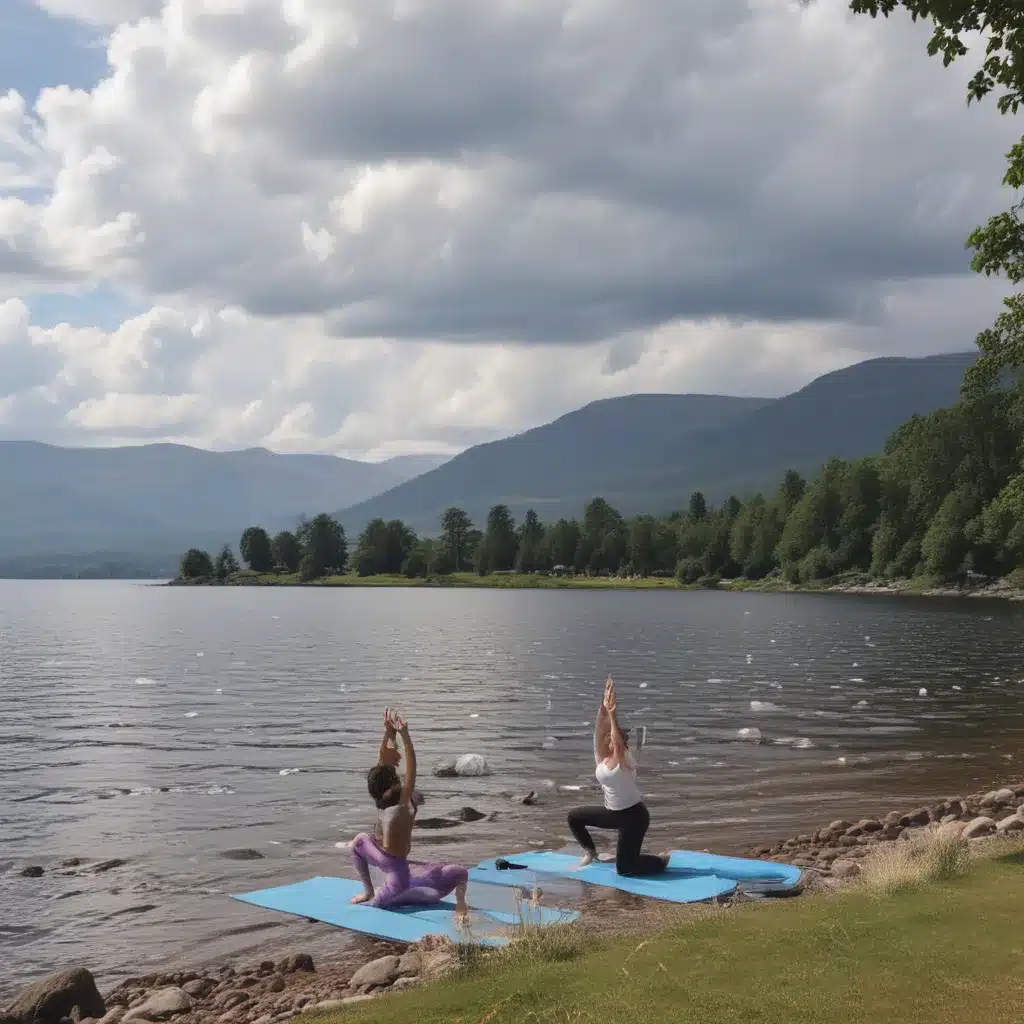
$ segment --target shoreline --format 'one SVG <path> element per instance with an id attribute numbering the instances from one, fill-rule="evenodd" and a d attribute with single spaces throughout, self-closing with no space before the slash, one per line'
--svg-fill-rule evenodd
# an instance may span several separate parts
<path id="1" fill-rule="evenodd" d="M 197 967 L 130 977 L 102 995 L 86 966 L 49 975 L 28 986 L 6 1009 L 0 1008 L 0 1020 L 7 1024 L 58 1024 L 69 1017 L 76 1024 L 150 1024 L 156 1020 L 184 1024 L 282 1024 L 310 1011 L 320 1016 L 378 996 L 443 978 L 459 966 L 458 949 L 435 935 L 409 947 L 384 940 L 367 939 L 362 949 L 333 954 L 315 963 L 311 955 L 302 952 L 244 967 L 220 960 Z M 907 841 L 931 831 L 980 843 L 997 836 L 1024 837 L 1024 780 L 983 792 L 946 798 L 938 803 L 855 821 L 837 820 L 794 837 L 749 849 L 749 856 L 796 865 L 804 871 L 799 892 L 811 894 L 834 890 L 860 875 L 862 861 L 887 843 Z M 28 1005 L 37 1006 L 41 994 L 67 1008 L 30 1018 Z M 648 919 L 654 907 L 637 920 Z"/>
<path id="2" fill-rule="evenodd" d="M 983 578 L 975 582 L 943 583 L 925 579 L 876 580 L 864 574 L 849 575 L 823 580 L 819 583 L 795 584 L 776 577 L 759 580 L 725 579 L 685 585 L 672 578 L 556 576 L 514 573 L 480 576 L 473 572 L 455 573 L 447 576 L 410 578 L 399 575 L 360 576 L 353 574 L 333 575 L 310 581 L 301 581 L 297 574 L 263 574 L 240 572 L 223 581 L 174 579 L 157 585 L 180 587 L 240 586 L 263 587 L 491 589 L 544 590 L 653 590 L 683 592 L 703 591 L 743 593 L 834 594 L 864 596 L 966 598 L 1024 602 L 1024 588 L 1016 586 L 1007 578 Z"/>

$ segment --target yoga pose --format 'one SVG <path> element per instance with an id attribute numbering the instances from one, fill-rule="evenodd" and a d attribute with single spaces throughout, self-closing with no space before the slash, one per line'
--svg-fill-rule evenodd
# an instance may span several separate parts
<path id="1" fill-rule="evenodd" d="M 468 871 L 460 865 L 410 864 L 408 860 L 416 811 L 421 800 L 415 792 L 416 772 L 416 756 L 406 722 L 390 709 L 385 709 L 385 735 L 381 744 L 379 762 L 367 775 L 368 790 L 380 811 L 374 836 L 362 832 L 353 840 L 351 847 L 353 863 L 365 890 L 352 899 L 352 903 L 367 903 L 382 908 L 413 904 L 424 905 L 437 903 L 454 890 L 457 898 L 456 919 L 464 921 L 468 912 L 466 901 Z M 400 778 L 396 769 L 401 757 L 395 741 L 396 734 L 401 736 L 406 756 L 405 779 Z M 371 865 L 385 873 L 385 884 L 375 893 L 369 870 Z"/>
<path id="2" fill-rule="evenodd" d="M 637 766 L 628 749 L 628 739 L 621 731 L 617 720 L 614 684 L 609 675 L 595 730 L 594 745 L 596 776 L 602 787 L 604 795 L 604 807 L 591 806 L 574 809 L 568 814 L 568 823 L 574 837 L 585 852 L 579 866 L 584 867 L 592 863 L 596 854 L 596 848 L 587 828 L 618 831 L 615 861 L 617 874 L 636 876 L 651 875 L 665 871 L 669 861 L 668 853 L 656 856 L 640 852 L 650 821 L 650 815 L 636 784 Z"/>

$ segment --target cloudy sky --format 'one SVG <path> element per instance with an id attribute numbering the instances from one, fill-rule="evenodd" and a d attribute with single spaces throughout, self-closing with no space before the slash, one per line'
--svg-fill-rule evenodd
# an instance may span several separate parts
<path id="1" fill-rule="evenodd" d="M 926 55 L 927 26 L 850 17 L 842 0 L 821 0 L 809 7 L 777 0 L 3 0 L 0 10 L 0 336 L 0 437 L 95 445 L 169 439 L 223 449 L 260 444 L 280 451 L 329 451 L 362 457 L 457 448 L 540 423 L 596 398 L 647 390 L 780 395 L 826 371 L 873 356 L 965 350 L 996 314 L 1004 286 L 969 274 L 965 235 L 1007 203 L 999 185 L 1005 152 L 1021 131 L 990 104 L 966 108 L 963 88 L 975 62 L 948 69 Z"/>

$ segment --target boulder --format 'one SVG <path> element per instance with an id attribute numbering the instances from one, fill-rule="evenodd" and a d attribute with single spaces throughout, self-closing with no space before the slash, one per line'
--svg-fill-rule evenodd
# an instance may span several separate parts
<path id="1" fill-rule="evenodd" d="M 41 866 L 33 865 L 24 868 L 20 873 L 20 877 L 31 878 L 38 878 L 44 876 L 44 870 Z"/>
<path id="2" fill-rule="evenodd" d="M 900 838 L 905 830 L 898 823 L 885 826 L 879 836 L 883 840 L 888 841 L 892 841 Z"/>
<path id="3" fill-rule="evenodd" d="M 965 826 L 961 834 L 964 839 L 971 839 L 988 835 L 995 831 L 996 824 L 992 818 L 987 816 L 979 816 Z"/>
<path id="4" fill-rule="evenodd" d="M 411 950 L 399 958 L 399 962 L 397 968 L 397 976 L 401 978 L 415 976 L 419 975 L 422 968 L 422 961 L 420 953 L 415 950 Z"/>
<path id="5" fill-rule="evenodd" d="M 980 801 L 980 806 L 987 809 L 1006 806 L 1015 800 L 1015 794 L 1013 790 L 1008 788 L 1004 788 L 987 793 Z"/>
<path id="6" fill-rule="evenodd" d="M 441 949 L 422 954 L 422 961 L 421 976 L 426 980 L 435 980 L 440 978 L 454 970 L 457 962 L 453 953 Z"/>
<path id="7" fill-rule="evenodd" d="M 191 998 L 183 989 L 173 986 L 158 990 L 149 996 L 138 1008 L 130 1010 L 124 1017 L 125 1022 L 134 1020 L 138 1018 L 144 1018 L 150 1021 L 164 1021 L 190 1011 L 193 1007 L 193 1002 Z"/>
<path id="8" fill-rule="evenodd" d="M 398 976 L 400 958 L 393 955 L 379 958 L 366 964 L 357 971 L 350 980 L 350 988 L 362 992 L 375 988 L 389 986 Z"/>
<path id="9" fill-rule="evenodd" d="M 127 861 L 117 858 L 112 859 L 100 862 L 92 866 L 93 873 L 104 873 L 113 869 L 126 866 Z"/>
<path id="10" fill-rule="evenodd" d="M 439 777 L 472 777 L 485 776 L 493 774 L 487 762 L 480 754 L 465 754 L 455 759 L 442 762 L 435 767 L 434 774 Z"/>
<path id="11" fill-rule="evenodd" d="M 467 823 L 475 822 L 485 818 L 487 815 L 469 806 L 459 809 L 452 817 L 462 822 Z"/>
<path id="12" fill-rule="evenodd" d="M 927 825 L 931 819 L 931 813 L 928 808 L 922 807 L 900 817 L 899 824 L 904 827 L 909 827 Z"/>
<path id="13" fill-rule="evenodd" d="M 282 978 L 278 977 L 273 979 L 267 986 L 267 990 L 272 993 L 279 993 L 284 991 L 286 987 L 286 983 Z"/>
<path id="14" fill-rule="evenodd" d="M 127 1011 L 126 1007 L 122 1006 L 113 1006 L 103 1017 L 99 1018 L 97 1024 L 120 1024 Z"/>
<path id="15" fill-rule="evenodd" d="M 852 826 L 853 823 L 841 820 L 837 820 L 832 822 L 828 827 L 828 831 L 836 833 L 842 833 Z"/>
<path id="16" fill-rule="evenodd" d="M 1001 834 L 1007 834 L 1024 831 L 1024 819 L 1017 815 L 1014 815 L 1001 819 L 996 825 L 996 831 Z"/>
<path id="17" fill-rule="evenodd" d="M 860 874 L 861 870 L 860 866 L 854 862 L 849 860 L 837 860 L 832 863 L 831 869 L 833 877 L 840 878 L 853 878 Z"/>
<path id="18" fill-rule="evenodd" d="M 940 825 L 935 832 L 937 836 L 944 839 L 950 839 L 959 838 L 963 833 L 967 824 L 958 820 L 953 820 Z"/>
<path id="19" fill-rule="evenodd" d="M 302 953 L 289 956 L 280 961 L 278 965 L 278 970 L 282 973 L 290 974 L 302 972 L 309 973 L 315 972 L 314 964 L 310 955 Z"/>
<path id="20" fill-rule="evenodd" d="M 250 1001 L 250 997 L 247 992 L 235 991 L 229 991 L 223 999 L 218 1000 L 217 1008 L 222 1011 L 229 1011 Z"/>
<path id="21" fill-rule="evenodd" d="M 392 990 L 397 991 L 413 987 L 422 984 L 420 977 L 407 976 L 398 978 L 392 985 Z"/>
<path id="22" fill-rule="evenodd" d="M 186 982 L 182 987 L 185 992 L 191 997 L 195 999 L 200 999 L 206 996 L 215 987 L 215 983 L 212 979 L 204 978 L 200 978 Z"/>
<path id="23" fill-rule="evenodd" d="M 27 987 L 3 1012 L 2 1016 L 23 1024 L 59 1024 L 63 1018 L 69 1018 L 76 1006 L 80 1015 L 101 1018 L 106 1015 L 106 1006 L 89 971 L 83 968 L 74 968 L 50 975 Z"/>
<path id="24" fill-rule="evenodd" d="M 883 827 L 887 828 L 899 825 L 902 816 L 899 811 L 894 811 L 888 813 L 883 820 Z"/>

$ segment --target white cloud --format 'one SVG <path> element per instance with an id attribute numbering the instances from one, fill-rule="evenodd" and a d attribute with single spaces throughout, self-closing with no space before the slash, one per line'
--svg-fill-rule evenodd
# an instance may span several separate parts
<path id="1" fill-rule="evenodd" d="M 378 453 L 460 445 L 531 424 L 594 398 L 640 389 L 778 393 L 857 357 L 966 348 L 995 313 L 1001 286 L 963 276 L 965 234 L 1004 203 L 998 183 L 1014 125 L 988 105 L 965 109 L 963 87 L 972 66 L 947 68 L 926 56 L 927 26 L 850 17 L 845 0 L 822 0 L 808 7 L 771 0 L 526 0 L 518 4 L 449 0 L 36 0 L 54 14 L 109 28 L 109 76 L 90 91 L 54 87 L 29 112 L 16 94 L 0 100 L 0 285 L 0 298 L 101 281 L 151 310 L 110 332 L 64 325 L 45 331 L 23 324 L 6 360 L 36 359 L 24 385 L 3 400 L 3 433 L 96 441 L 163 436 L 203 443 Z M 59 361 L 51 377 L 39 384 L 40 351 Z"/>

